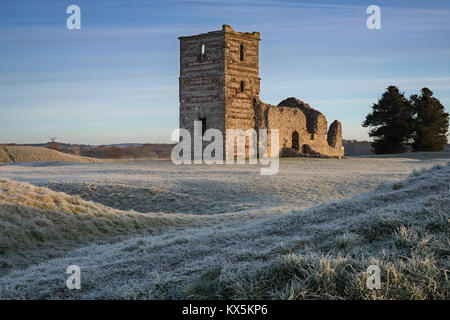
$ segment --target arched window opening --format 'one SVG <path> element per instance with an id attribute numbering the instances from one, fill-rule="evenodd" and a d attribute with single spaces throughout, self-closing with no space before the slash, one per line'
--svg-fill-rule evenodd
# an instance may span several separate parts
<path id="1" fill-rule="evenodd" d="M 294 131 L 292 134 L 292 148 L 298 151 L 299 149 L 299 135 L 297 131 Z"/>
<path id="2" fill-rule="evenodd" d="M 240 61 L 244 61 L 244 44 L 241 44 L 240 47 Z"/>
<path id="3" fill-rule="evenodd" d="M 240 91 L 243 92 L 245 91 L 245 83 L 246 82 L 242 81 L 240 83 Z"/>
<path id="4" fill-rule="evenodd" d="M 201 62 L 206 60 L 206 45 L 203 43 L 201 43 L 199 50 L 200 50 L 200 54 L 198 56 L 198 61 L 200 61 Z"/>

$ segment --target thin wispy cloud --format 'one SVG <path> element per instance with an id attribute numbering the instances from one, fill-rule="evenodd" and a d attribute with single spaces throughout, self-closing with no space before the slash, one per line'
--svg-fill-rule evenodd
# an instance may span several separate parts
<path id="1" fill-rule="evenodd" d="M 114 142 L 140 138 L 138 142 L 159 140 L 169 142 L 170 128 L 178 127 L 178 101 L 179 47 L 177 37 L 220 29 L 222 24 L 231 24 L 236 31 L 260 31 L 262 39 L 260 50 L 261 98 L 270 103 L 277 103 L 287 96 L 295 96 L 324 111 L 330 120 L 337 118 L 344 124 L 344 138 L 367 139 L 367 131 L 359 125 L 371 105 L 389 84 L 397 85 L 408 95 L 427 85 L 447 107 L 450 102 L 450 44 L 448 40 L 450 25 L 450 4 L 446 1 L 437 1 L 432 4 L 418 1 L 378 1 L 382 11 L 382 30 L 366 29 L 366 4 L 359 1 L 339 1 L 207 0 L 132 1 L 117 0 L 77 1 L 82 10 L 82 29 L 71 32 L 65 27 L 66 7 L 73 2 L 66 0 L 38 0 L 27 2 L 4 0 L 0 14 L 0 135 L 11 141 L 41 142 L 55 135 L 78 141 Z M 103 130 L 112 125 L 116 130 Z"/>

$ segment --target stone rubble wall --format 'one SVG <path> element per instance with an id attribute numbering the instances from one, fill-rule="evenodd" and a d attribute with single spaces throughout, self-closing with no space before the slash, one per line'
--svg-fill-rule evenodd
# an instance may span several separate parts
<path id="1" fill-rule="evenodd" d="M 255 129 L 255 116 L 253 104 L 253 97 L 259 95 L 260 88 L 259 67 L 259 46 L 260 36 L 258 32 L 250 33 L 235 32 L 230 26 L 224 26 L 225 38 L 225 127 L 228 129 L 242 129 L 244 133 L 240 135 L 242 139 L 246 139 L 244 154 L 239 150 L 226 147 L 226 159 L 234 157 L 230 152 L 237 156 L 247 158 L 255 156 L 257 152 L 248 139 L 244 137 L 246 130 Z M 243 46 L 243 61 L 241 61 L 241 46 Z M 233 143 L 230 139 L 227 143 Z M 243 82 L 243 88 L 240 86 Z"/>
<path id="2" fill-rule="evenodd" d="M 312 135 L 312 139 L 314 139 L 313 135 L 317 135 L 321 136 L 327 134 L 327 122 L 325 117 L 322 113 L 317 110 L 310 107 L 309 105 L 298 99 L 293 97 L 290 97 L 280 102 L 277 106 L 285 106 L 290 107 L 297 108 L 301 109 L 307 118 L 307 128 L 308 132 Z"/>
<path id="3" fill-rule="evenodd" d="M 179 90 L 180 114 L 180 128 L 186 129 L 190 132 L 192 138 L 194 133 L 194 121 L 199 121 L 202 117 L 206 118 L 206 127 L 218 129 L 224 132 L 225 128 L 225 60 L 224 35 L 221 31 L 216 31 L 189 37 L 180 37 L 180 67 Z M 202 43 L 206 46 L 204 55 L 201 54 Z"/>
<path id="4" fill-rule="evenodd" d="M 279 155 L 298 153 L 299 155 L 304 154 L 313 154 L 330 157 L 343 157 L 344 153 L 342 145 L 342 129 L 341 125 L 338 121 L 334 121 L 330 128 L 330 132 L 326 129 L 321 128 L 315 131 L 313 135 L 307 130 L 308 126 L 308 120 L 310 120 L 300 107 L 294 106 L 275 106 L 261 102 L 258 97 L 254 97 L 254 107 L 257 121 L 256 122 L 257 128 L 273 130 L 279 129 L 279 150 L 272 153 L 269 137 L 268 142 L 271 157 L 275 155 L 277 151 Z M 293 150 L 292 141 L 294 130 L 299 134 L 299 150 Z M 323 125 L 326 120 L 324 115 L 316 115 L 317 123 Z M 330 145 L 328 141 L 334 141 L 334 146 Z"/>
<path id="5" fill-rule="evenodd" d="M 330 125 L 330 127 L 328 131 L 327 138 L 328 144 L 332 147 L 342 146 L 343 141 L 342 134 L 342 126 L 340 122 L 336 120 Z"/>

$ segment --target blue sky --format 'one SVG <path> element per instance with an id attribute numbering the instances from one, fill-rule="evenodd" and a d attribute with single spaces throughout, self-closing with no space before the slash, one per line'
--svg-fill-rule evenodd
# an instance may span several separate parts
<path id="1" fill-rule="evenodd" d="M 171 131 L 178 127 L 178 106 L 179 46 L 177 37 L 220 29 L 222 24 L 230 24 L 236 31 L 261 31 L 260 53 L 261 99 L 265 102 L 275 104 L 287 97 L 294 96 L 323 112 L 330 123 L 335 119 L 342 121 L 345 139 L 367 139 L 367 129 L 360 126 L 371 105 L 390 84 L 397 85 L 407 95 L 420 92 L 421 87 L 429 87 L 449 111 L 450 103 L 450 1 L 277 1 L 273 0 L 211 1 L 76 0 L 0 0 L 0 142 L 32 143 L 45 142 L 55 136 L 62 142 L 101 144 L 132 142 L 169 142 Z M 66 25 L 66 7 L 75 3 L 81 7 L 82 30 L 67 30 Z M 366 7 L 372 3 L 381 7 L 381 30 L 367 30 L 366 25 Z"/>

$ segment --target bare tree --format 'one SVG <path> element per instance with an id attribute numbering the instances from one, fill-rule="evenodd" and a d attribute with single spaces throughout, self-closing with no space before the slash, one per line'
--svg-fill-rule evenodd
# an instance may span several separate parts
<path id="1" fill-rule="evenodd" d="M 53 150 L 60 151 L 62 150 L 61 146 L 59 142 L 57 142 L 57 137 L 51 137 L 49 142 L 46 147 Z"/>

